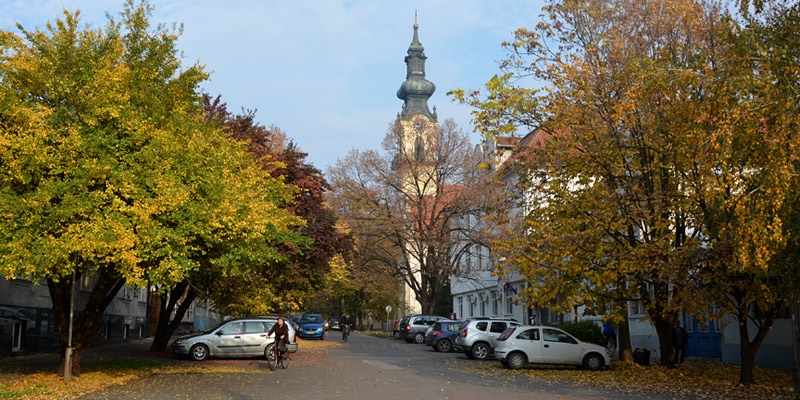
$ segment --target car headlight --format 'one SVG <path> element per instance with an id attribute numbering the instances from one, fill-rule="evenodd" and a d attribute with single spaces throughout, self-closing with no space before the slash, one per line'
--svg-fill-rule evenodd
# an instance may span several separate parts
<path id="1" fill-rule="evenodd" d="M 319 331 L 323 331 L 323 328 L 325 327 L 320 327 L 316 330 Z"/>

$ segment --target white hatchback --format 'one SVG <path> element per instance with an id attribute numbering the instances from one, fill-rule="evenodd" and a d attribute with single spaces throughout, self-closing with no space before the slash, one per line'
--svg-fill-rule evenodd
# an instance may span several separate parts
<path id="1" fill-rule="evenodd" d="M 597 370 L 610 366 L 610 358 L 605 347 L 580 341 L 561 329 L 542 326 L 519 326 L 507 329 L 498 339 L 498 346 L 495 350 L 495 356 L 505 366 L 512 369 L 518 369 L 530 364 L 562 364 L 579 366 L 589 370 Z"/>

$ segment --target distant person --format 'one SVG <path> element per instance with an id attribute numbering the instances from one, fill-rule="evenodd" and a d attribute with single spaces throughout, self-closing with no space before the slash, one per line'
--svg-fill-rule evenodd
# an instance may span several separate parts
<path id="1" fill-rule="evenodd" d="M 688 334 L 681 324 L 679 320 L 675 322 L 675 326 L 673 332 L 673 346 L 675 357 L 675 361 L 677 365 L 684 364 L 685 362 L 685 347 L 688 340 Z"/>
<path id="2" fill-rule="evenodd" d="M 603 333 L 607 339 L 608 347 L 611 349 L 616 349 L 617 343 L 617 337 L 615 331 L 611 325 L 610 320 L 606 320 L 603 326 Z"/>
<path id="3" fill-rule="evenodd" d="M 349 313 L 345 312 L 341 319 L 340 324 L 342 331 L 343 337 L 343 341 L 346 341 L 350 331 L 352 328 L 353 324 L 353 320 Z"/>

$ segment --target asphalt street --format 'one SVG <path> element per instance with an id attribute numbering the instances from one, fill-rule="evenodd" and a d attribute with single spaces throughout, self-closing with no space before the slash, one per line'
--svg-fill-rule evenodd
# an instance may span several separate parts
<path id="1" fill-rule="evenodd" d="M 469 370 L 469 363 L 482 362 L 468 359 L 462 354 L 438 353 L 426 346 L 407 343 L 403 341 L 377 338 L 363 334 L 354 334 L 348 343 L 340 344 L 332 334 L 325 345 L 305 350 L 301 340 L 299 352 L 293 355 L 288 369 L 269 370 L 264 360 L 258 359 L 225 361 L 248 369 L 244 372 L 183 372 L 153 375 L 134 382 L 82 397 L 82 399 L 263 399 L 418 399 L 568 399 L 584 400 L 601 399 L 668 399 L 655 393 L 634 395 L 563 385 L 547 385 L 522 379 L 488 377 Z M 111 356 L 111 350 L 106 350 L 106 357 Z"/>

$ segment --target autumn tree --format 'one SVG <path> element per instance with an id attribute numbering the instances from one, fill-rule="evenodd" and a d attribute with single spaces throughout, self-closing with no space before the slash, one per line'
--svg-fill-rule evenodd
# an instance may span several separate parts
<path id="1" fill-rule="evenodd" d="M 219 97 L 213 100 L 206 96 L 205 102 L 207 113 L 211 119 L 219 120 L 233 138 L 247 144 L 248 152 L 256 158 L 270 175 L 298 188 L 291 203 L 287 205 L 287 210 L 306 221 L 304 225 L 297 228 L 298 233 L 311 240 L 301 246 L 287 246 L 284 250 L 287 257 L 276 272 L 265 277 L 283 295 L 275 302 L 267 302 L 268 312 L 297 311 L 309 297 L 321 289 L 335 259 L 345 262 L 351 262 L 353 255 L 352 237 L 339 227 L 339 219 L 325 197 L 331 187 L 319 169 L 306 161 L 307 155 L 281 130 L 275 126 L 266 127 L 255 122 L 255 110 L 247 110 L 237 116 L 229 113 Z"/>
<path id="2" fill-rule="evenodd" d="M 369 268 L 390 271 L 394 277 L 411 288 L 424 313 L 432 313 L 439 305 L 450 306 L 449 287 L 451 275 L 458 273 L 460 264 L 481 241 L 483 232 L 480 226 L 467 223 L 470 217 L 477 219 L 491 202 L 491 184 L 483 175 L 474 173 L 478 164 L 467 136 L 451 120 L 447 120 L 435 131 L 435 140 L 420 154 L 404 145 L 403 130 L 398 123 L 391 125 L 383 141 L 384 154 L 374 150 L 361 151 L 355 150 L 329 170 L 327 175 L 333 188 L 331 203 L 358 240 L 359 263 Z"/>
<path id="3" fill-rule="evenodd" d="M 730 44 L 726 62 L 715 67 L 716 79 L 703 98 L 704 116 L 695 120 L 694 125 L 706 132 L 705 155 L 696 161 L 700 169 L 707 172 L 704 186 L 698 186 L 696 192 L 710 244 L 698 253 L 698 262 L 703 264 L 701 281 L 715 283 L 709 286 L 718 305 L 735 316 L 739 333 L 741 363 L 739 384 L 755 384 L 753 371 L 756 354 L 776 320 L 800 293 L 798 257 L 798 187 L 798 110 L 798 77 L 800 9 L 797 5 L 762 5 L 761 13 L 749 14 L 741 30 L 719 39 Z"/>
<path id="4" fill-rule="evenodd" d="M 26 276 L 47 281 L 59 333 L 62 355 L 60 375 L 69 367 L 72 375 L 79 375 L 81 355 L 102 335 L 101 316 L 123 285 L 142 287 L 149 283 L 164 291 L 200 270 L 218 270 L 223 275 L 246 275 L 249 265 L 263 265 L 282 258 L 274 243 L 291 234 L 293 227 L 302 222 L 278 206 L 291 201 L 292 187 L 265 174 L 243 147 L 200 118 L 198 86 L 207 76 L 200 65 L 182 67 L 177 57 L 176 32 L 148 24 L 152 6 L 127 1 L 118 24 L 112 18 L 103 30 L 79 27 L 79 12 L 67 13 L 43 31 L 18 28 L 20 33 L 0 32 L 0 263 L 4 277 Z M 72 292 L 82 290 L 76 319 L 70 324 Z M 63 356 L 70 343 L 73 348 L 72 364 L 67 366 Z"/>
<path id="5" fill-rule="evenodd" d="M 454 92 L 457 97 L 476 106 L 477 125 L 487 134 L 535 128 L 548 137 L 545 148 L 527 161 L 527 173 L 522 180 L 528 213 L 518 229 L 519 237 L 505 244 L 506 264 L 516 267 L 532 284 L 521 294 L 537 305 L 565 313 L 585 306 L 588 313 L 608 314 L 624 325 L 628 302 L 641 302 L 659 337 L 661 365 L 674 365 L 671 328 L 682 312 L 705 316 L 709 303 L 695 294 L 697 270 L 690 260 L 704 244 L 704 227 L 698 219 L 698 206 L 688 190 L 704 178 L 693 161 L 703 156 L 702 136 L 689 130 L 685 123 L 701 114 L 695 100 L 714 79 L 707 69 L 716 63 L 718 30 L 730 29 L 718 8 L 692 1 L 671 2 L 649 1 L 565 1 L 552 1 L 535 30 L 517 29 L 515 41 L 507 44 L 511 56 L 501 65 L 506 72 L 489 82 L 485 99 L 477 93 Z M 524 86 L 532 79 L 543 80 L 543 91 Z M 623 350 L 630 351 L 630 343 L 622 342 Z"/>

